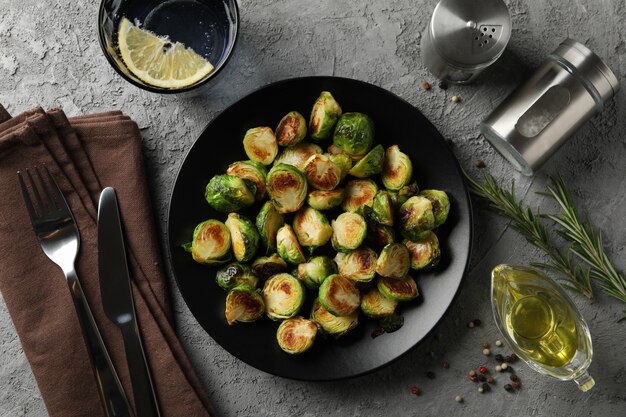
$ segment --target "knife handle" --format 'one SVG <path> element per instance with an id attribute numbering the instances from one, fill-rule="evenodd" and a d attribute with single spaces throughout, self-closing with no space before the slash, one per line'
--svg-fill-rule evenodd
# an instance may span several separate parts
<path id="1" fill-rule="evenodd" d="M 157 400 L 152 381 L 139 331 L 135 320 L 132 320 L 121 326 L 127 361 L 129 369 L 137 413 L 137 417 L 160 417 L 160 413 Z"/>

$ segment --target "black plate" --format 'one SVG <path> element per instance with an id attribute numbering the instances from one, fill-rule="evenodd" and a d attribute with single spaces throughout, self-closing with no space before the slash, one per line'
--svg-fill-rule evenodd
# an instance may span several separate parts
<path id="1" fill-rule="evenodd" d="M 224 111 L 209 124 L 189 151 L 179 171 L 170 201 L 168 224 L 170 260 L 180 292 L 194 316 L 211 337 L 233 355 L 252 366 L 275 375 L 304 380 L 334 380 L 363 374 L 387 364 L 404 354 L 425 338 L 443 316 L 456 295 L 467 267 L 470 252 L 472 225 L 468 193 L 457 161 L 443 138 L 425 117 L 413 106 L 386 90 L 364 82 L 336 77 L 307 77 L 282 81 L 264 87 L 243 98 Z M 283 115 L 292 110 L 297 110 L 307 117 L 314 101 L 322 90 L 331 91 L 345 111 L 358 111 L 370 115 L 375 122 L 376 142 L 386 146 L 396 144 L 411 157 L 414 168 L 414 176 L 421 188 L 435 188 L 447 191 L 451 199 L 451 213 L 447 222 L 438 232 L 442 248 L 442 261 L 433 272 L 413 273 L 422 294 L 416 302 L 401 304 L 398 311 L 405 316 L 405 324 L 399 331 L 372 339 L 371 334 L 377 323 L 361 315 L 359 327 L 338 340 L 317 340 L 311 350 L 300 356 L 291 356 L 281 351 L 274 338 L 278 324 L 266 318 L 251 324 L 227 325 L 224 316 L 225 294 L 214 282 L 215 269 L 197 264 L 179 245 L 189 241 L 197 223 L 210 218 L 225 220 L 226 215 L 213 211 L 204 200 L 204 188 L 213 175 L 224 172 L 230 162 L 247 159 L 241 141 L 247 129 L 261 125 L 276 126 Z M 302 314 L 308 316 L 314 294 L 310 294 Z"/>

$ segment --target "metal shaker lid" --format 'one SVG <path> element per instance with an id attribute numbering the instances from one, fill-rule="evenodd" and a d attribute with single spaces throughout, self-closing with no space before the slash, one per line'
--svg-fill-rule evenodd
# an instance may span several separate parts
<path id="1" fill-rule="evenodd" d="M 509 40 L 511 32 L 511 23 L 508 8 L 502 0 L 441 0 L 435 8 L 430 24 L 430 33 L 434 47 L 439 55 L 451 64 L 461 67 L 479 67 L 483 64 L 489 64 L 499 57 L 504 50 Z"/>

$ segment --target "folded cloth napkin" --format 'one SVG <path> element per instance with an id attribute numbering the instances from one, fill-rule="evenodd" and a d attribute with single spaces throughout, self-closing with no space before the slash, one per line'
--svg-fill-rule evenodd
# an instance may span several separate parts
<path id="1" fill-rule="evenodd" d="M 97 258 L 97 203 L 101 189 L 106 186 L 116 187 L 125 235 L 133 293 L 139 326 L 163 417 L 180 416 L 204 417 L 214 415 L 202 385 L 195 373 L 173 329 L 165 277 L 159 264 L 159 253 L 142 158 L 140 134 L 136 124 L 120 112 L 110 112 L 67 119 L 63 112 L 57 109 L 45 112 L 39 107 L 12 118 L 0 104 L 0 188 L 3 196 L 0 205 L 0 289 L 29 361 L 50 417 L 91 416 L 103 415 L 94 377 L 71 297 L 62 272 L 43 253 L 33 232 L 17 179 L 16 171 L 45 163 L 59 184 L 72 210 L 80 231 L 81 246 L 76 265 L 77 273 L 116 370 L 132 405 L 134 401 L 120 330 L 105 317 L 100 297 Z"/>

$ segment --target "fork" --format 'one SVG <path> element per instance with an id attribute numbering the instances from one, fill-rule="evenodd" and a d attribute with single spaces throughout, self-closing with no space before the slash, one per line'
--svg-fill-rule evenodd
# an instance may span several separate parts
<path id="1" fill-rule="evenodd" d="M 38 166 L 34 168 L 34 176 L 27 168 L 24 175 L 18 171 L 18 177 L 26 207 L 39 244 L 48 258 L 62 269 L 71 293 L 95 377 L 101 402 L 107 417 L 130 417 L 134 416 L 105 346 L 83 291 L 74 266 L 80 243 L 80 235 L 72 213 L 59 187 L 47 167 L 43 164 L 47 183 Z M 28 179 L 34 201 L 24 179 Z"/>

